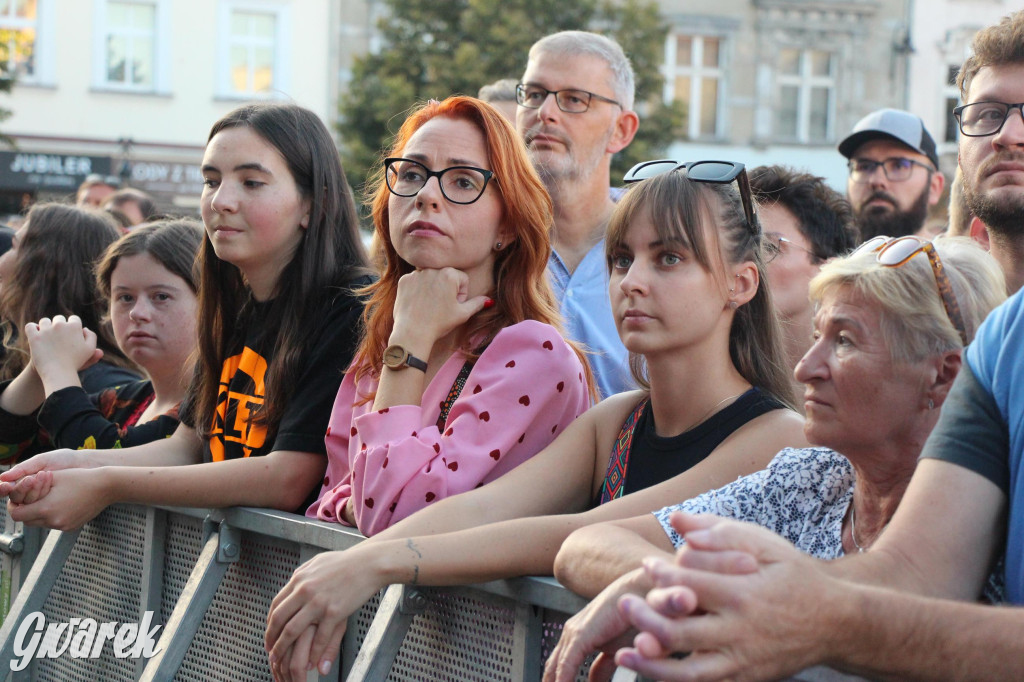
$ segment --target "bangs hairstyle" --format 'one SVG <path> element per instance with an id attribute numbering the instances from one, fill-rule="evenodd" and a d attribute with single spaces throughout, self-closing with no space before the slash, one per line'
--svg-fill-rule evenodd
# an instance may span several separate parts
<path id="1" fill-rule="evenodd" d="M 976 33 L 971 45 L 971 55 L 964 62 L 957 76 L 956 81 L 963 103 L 968 103 L 968 93 L 972 80 L 984 66 L 1001 66 L 1024 63 L 1024 10 L 1020 10 L 1003 17 L 998 24 L 986 27 Z"/>
<path id="2" fill-rule="evenodd" d="M 13 275 L 9 281 L 5 281 L 0 296 L 0 314 L 2 318 L 4 355 L 0 376 L 4 379 L 13 378 L 26 366 L 29 356 L 28 345 L 23 333 L 24 325 L 46 317 L 79 315 L 83 326 L 97 333 L 97 346 L 104 351 L 103 361 L 125 368 L 136 369 L 118 347 L 109 324 L 104 322 L 106 302 L 96 289 L 93 268 L 108 246 L 120 237 L 121 233 L 112 218 L 102 212 L 58 203 L 42 203 L 34 206 L 26 216 L 26 227 L 20 235 Z"/>
<path id="3" fill-rule="evenodd" d="M 168 219 L 140 226 L 122 237 L 108 248 L 96 268 L 96 285 L 103 297 L 109 300 L 111 296 L 111 280 L 113 272 L 122 258 L 145 254 L 149 255 L 171 273 L 185 281 L 194 294 L 198 293 L 199 278 L 195 266 L 196 257 L 205 235 L 201 222 L 189 219 Z"/>
<path id="4" fill-rule="evenodd" d="M 464 325 L 456 342 L 460 352 L 471 359 L 479 356 L 481 342 L 487 343 L 503 328 L 525 320 L 536 320 L 561 329 L 560 318 L 546 272 L 551 249 L 550 232 L 553 222 L 552 201 L 527 155 L 524 143 L 505 118 L 490 105 L 472 97 L 454 96 L 440 102 L 432 100 L 414 109 L 398 131 L 393 147 L 381 158 L 401 156 L 411 137 L 430 120 L 440 117 L 471 123 L 483 133 L 489 168 L 495 175 L 485 191 L 498 193 L 502 206 L 501 230 L 510 236 L 508 246 L 495 253 L 494 286 L 487 294 L 495 301 L 495 305 L 476 314 Z M 379 280 L 364 290 L 370 296 L 363 315 L 366 333 L 356 356 L 361 358 L 356 377 L 378 376 L 383 363 L 383 355 L 394 324 L 393 313 L 399 278 L 416 269 L 398 255 L 390 236 L 389 202 L 392 195 L 386 185 L 382 162 L 368 184 L 372 198 L 370 203 L 379 255 L 383 260 L 383 272 Z M 591 387 L 589 367 L 580 353 Z M 416 201 L 412 198 L 395 198 L 401 201 Z"/>
<path id="5" fill-rule="evenodd" d="M 732 264 L 754 262 L 759 276 L 759 285 L 752 299 L 735 310 L 730 332 L 729 351 L 734 366 L 749 383 L 770 393 L 788 406 L 793 407 L 792 387 L 784 359 L 780 328 L 768 288 L 760 242 L 749 232 L 739 193 L 734 184 L 716 184 L 690 181 L 682 170 L 656 176 L 632 186 L 616 206 L 609 224 L 606 242 L 606 255 L 610 270 L 615 255 L 622 247 L 631 224 L 642 217 L 649 218 L 662 241 L 679 243 L 692 252 L 697 262 L 709 273 L 717 272 L 723 287 L 728 288 L 723 272 Z M 649 389 L 650 385 L 644 356 L 630 352 L 630 367 L 634 378 L 640 386 Z M 704 224 L 709 218 L 717 228 L 705 231 Z M 709 243 L 706 234 L 713 235 Z"/>
<path id="6" fill-rule="evenodd" d="M 290 262 L 283 269 L 273 292 L 262 333 L 274 338 L 268 349 L 270 360 L 265 376 L 265 401 L 253 411 L 252 422 L 266 426 L 268 443 L 276 436 L 276 428 L 291 398 L 305 358 L 315 338 L 309 332 L 319 324 L 318 315 L 340 291 L 367 272 L 366 257 L 358 231 L 358 221 L 350 187 L 347 183 L 332 136 L 318 116 L 307 109 L 288 103 L 247 104 L 234 110 L 212 125 L 208 141 L 227 128 L 247 128 L 280 153 L 302 198 L 309 203 L 309 220 Z M 232 349 L 241 342 L 240 331 L 246 329 L 253 309 L 252 295 L 238 267 L 218 258 L 209 239 L 204 240 L 197 262 L 200 275 L 199 308 L 199 359 L 191 391 L 196 407 L 195 427 L 202 437 L 208 438 L 213 421 L 222 366 Z"/>
<path id="7" fill-rule="evenodd" d="M 828 262 L 810 283 L 810 297 L 815 306 L 819 306 L 825 297 L 847 287 L 870 303 L 877 305 L 881 313 L 881 332 L 892 359 L 898 363 L 910 363 L 963 347 L 960 337 L 946 313 L 927 254 L 917 254 L 902 266 L 888 267 L 877 263 L 877 252 L 855 254 Z M 933 242 L 960 306 L 969 342 L 973 339 L 978 327 L 992 309 L 1007 298 L 1005 279 L 995 259 L 971 239 L 962 237 L 938 237 Z"/>

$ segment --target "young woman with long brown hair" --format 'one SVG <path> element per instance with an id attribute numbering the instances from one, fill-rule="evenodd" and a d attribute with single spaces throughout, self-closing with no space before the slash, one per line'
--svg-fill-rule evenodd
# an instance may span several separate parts
<path id="1" fill-rule="evenodd" d="M 18 520 L 58 528 L 76 528 L 113 502 L 199 506 L 253 505 L 293 511 L 305 506 L 326 467 L 323 436 L 334 397 L 357 341 L 362 303 L 352 290 L 368 284 L 353 201 L 330 132 L 315 114 L 293 104 L 258 104 L 239 107 L 212 127 L 202 165 L 205 186 L 200 203 L 207 236 L 199 255 L 199 361 L 191 392 L 181 410 L 182 423 L 170 438 L 129 449 L 81 451 L 59 450 L 38 456 L 4 474 L 0 494 L 10 494 L 10 514 Z"/>

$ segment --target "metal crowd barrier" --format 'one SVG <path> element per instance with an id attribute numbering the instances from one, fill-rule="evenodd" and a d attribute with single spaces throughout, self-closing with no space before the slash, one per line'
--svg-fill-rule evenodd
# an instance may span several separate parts
<path id="1" fill-rule="evenodd" d="M 0 672 L 26 657 L 16 646 L 19 627 L 32 627 L 35 612 L 42 612 L 46 623 L 79 623 L 88 617 L 99 623 L 139 623 L 147 611 L 153 612 L 153 624 L 160 624 L 158 652 L 150 658 L 117 658 L 109 641 L 98 657 L 33 657 L 24 670 L 10 673 L 9 680 L 101 681 L 136 680 L 272 680 L 263 646 L 265 620 L 270 602 L 298 565 L 321 551 L 345 549 L 365 539 L 355 530 L 290 514 L 250 508 L 208 510 L 115 505 L 76 532 L 47 532 L 17 527 L 3 513 L 5 533 L 0 537 L 1 583 L 12 585 L 10 608 L 0 630 Z M 550 578 L 525 578 L 457 588 L 415 588 L 391 585 L 352 616 L 342 649 L 341 669 L 322 677 L 312 670 L 308 680 L 366 682 L 378 680 L 540 680 L 543 663 L 558 638 L 565 618 L 586 603 Z"/>

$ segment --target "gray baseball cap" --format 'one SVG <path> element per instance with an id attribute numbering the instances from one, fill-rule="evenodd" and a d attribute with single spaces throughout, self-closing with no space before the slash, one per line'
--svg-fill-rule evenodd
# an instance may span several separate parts
<path id="1" fill-rule="evenodd" d="M 845 158 L 850 158 L 862 144 L 874 139 L 892 139 L 929 158 L 937 170 L 939 165 L 938 156 L 934 140 L 925 127 L 920 117 L 906 111 L 894 109 L 882 109 L 871 113 L 858 121 L 850 135 L 840 142 L 837 149 Z"/>

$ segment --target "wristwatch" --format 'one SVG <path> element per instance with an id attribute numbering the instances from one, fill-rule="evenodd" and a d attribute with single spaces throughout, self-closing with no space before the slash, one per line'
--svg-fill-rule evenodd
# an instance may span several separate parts
<path id="1" fill-rule="evenodd" d="M 385 366 L 393 370 L 400 370 L 406 367 L 411 367 L 426 372 L 427 370 L 427 363 L 413 355 L 400 345 L 394 344 L 386 348 L 383 355 L 383 361 Z"/>

